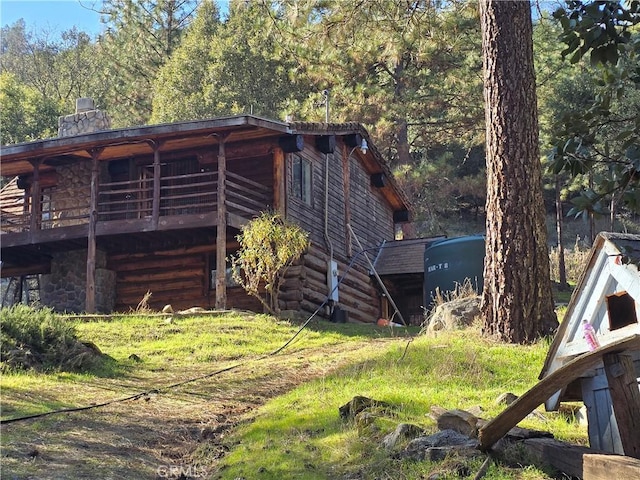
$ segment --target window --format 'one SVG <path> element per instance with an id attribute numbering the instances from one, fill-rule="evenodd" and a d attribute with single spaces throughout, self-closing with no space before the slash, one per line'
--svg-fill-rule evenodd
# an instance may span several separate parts
<path id="1" fill-rule="evenodd" d="M 626 326 L 638 323 L 634 300 L 626 291 L 622 291 L 606 296 L 606 300 L 609 320 L 609 327 L 610 331 L 626 327 Z"/>
<path id="2" fill-rule="evenodd" d="M 233 269 L 230 260 L 227 260 L 225 273 L 226 285 L 228 287 L 236 287 L 240 285 L 233 277 Z M 215 291 L 216 287 L 216 276 L 217 272 L 215 268 L 210 270 L 210 289 Z"/>
<path id="3" fill-rule="evenodd" d="M 294 198 L 298 198 L 310 206 L 312 204 L 311 187 L 312 166 L 310 161 L 294 154 L 292 164 L 292 194 Z"/>

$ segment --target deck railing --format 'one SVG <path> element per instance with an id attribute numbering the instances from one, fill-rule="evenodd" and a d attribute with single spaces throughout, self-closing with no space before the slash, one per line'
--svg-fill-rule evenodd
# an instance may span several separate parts
<path id="1" fill-rule="evenodd" d="M 217 212 L 218 176 L 216 172 L 203 172 L 161 178 L 158 216 L 163 217 Z M 131 181 L 100 183 L 98 191 L 98 221 L 134 220 L 147 218 L 153 215 L 154 178 L 144 178 Z M 272 194 L 270 188 L 252 180 L 231 172 L 226 172 L 226 205 L 229 212 L 245 218 L 252 218 L 267 208 L 271 201 Z M 54 190 L 49 195 L 42 195 L 37 228 L 42 230 L 88 223 L 90 208 L 88 201 L 70 206 L 56 198 Z M 1 233 L 29 232 L 31 223 L 31 212 L 13 208 L 7 210 L 3 208 L 0 217 L 1 222 L 0 229 Z M 6 198 L 1 199 L 0 205 L 15 204 L 24 204 L 25 199 L 22 195 L 12 199 Z"/>

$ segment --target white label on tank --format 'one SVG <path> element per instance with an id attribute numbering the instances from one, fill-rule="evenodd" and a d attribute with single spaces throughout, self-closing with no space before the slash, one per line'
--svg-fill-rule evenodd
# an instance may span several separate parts
<path id="1" fill-rule="evenodd" d="M 438 270 L 445 270 L 449 269 L 449 263 L 447 262 L 443 262 L 445 263 L 442 263 L 431 265 L 427 267 L 427 272 L 430 273 L 434 272 Z"/>

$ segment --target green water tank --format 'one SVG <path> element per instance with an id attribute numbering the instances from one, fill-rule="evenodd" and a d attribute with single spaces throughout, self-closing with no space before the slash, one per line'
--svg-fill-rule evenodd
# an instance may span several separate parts
<path id="1" fill-rule="evenodd" d="M 441 293 L 454 291 L 457 285 L 462 285 L 467 277 L 476 291 L 480 293 L 483 287 L 483 276 L 485 249 L 485 242 L 484 235 L 474 235 L 441 240 L 431 244 L 425 249 L 424 258 L 424 305 L 430 310 L 438 288 Z"/>

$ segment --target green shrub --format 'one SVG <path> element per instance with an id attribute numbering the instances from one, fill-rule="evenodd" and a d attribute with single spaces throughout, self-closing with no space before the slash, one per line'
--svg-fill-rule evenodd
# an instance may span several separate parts
<path id="1" fill-rule="evenodd" d="M 309 234 L 298 225 L 283 218 L 276 212 L 262 212 L 260 216 L 252 220 L 242 228 L 242 232 L 237 237 L 240 247 L 236 255 L 231 257 L 233 279 L 241 285 L 248 294 L 258 299 L 269 313 L 276 315 L 280 312 L 278 298 L 287 268 L 302 255 L 309 246 Z M 261 294 L 264 287 L 265 295 Z"/>
<path id="2" fill-rule="evenodd" d="M 51 309 L 37 309 L 20 303 L 9 308 L 0 309 L 0 359 L 2 366 L 2 370 L 13 369 L 29 369 L 48 370 L 52 369 L 73 370 L 83 369 L 93 364 L 93 359 L 101 354 L 95 346 L 78 341 L 76 331 L 74 326 L 53 313 Z"/>
<path id="3" fill-rule="evenodd" d="M 566 276 L 568 284 L 575 285 L 586 267 L 588 258 L 590 253 L 590 248 L 581 245 L 577 240 L 573 248 L 566 248 L 564 251 Z M 550 250 L 550 261 L 551 279 L 556 282 L 559 282 L 559 250 L 557 247 Z"/>

